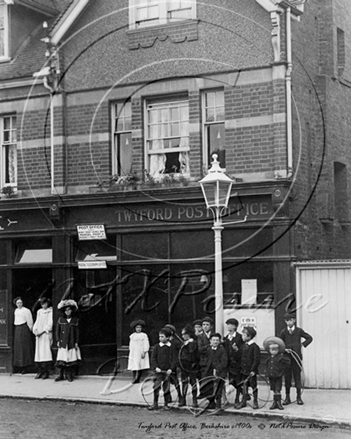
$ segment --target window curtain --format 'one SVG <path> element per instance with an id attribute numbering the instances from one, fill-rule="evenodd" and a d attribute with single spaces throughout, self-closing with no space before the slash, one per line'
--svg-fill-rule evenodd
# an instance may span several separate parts
<path id="1" fill-rule="evenodd" d="M 6 183 L 15 184 L 17 180 L 17 172 L 16 174 L 17 166 L 17 150 L 15 145 L 9 145 L 11 146 L 6 146 Z"/>
<path id="2" fill-rule="evenodd" d="M 160 175 L 164 173 L 165 169 L 166 161 L 166 155 L 164 154 L 153 154 L 149 156 L 150 158 L 150 175 L 154 177 L 159 177 Z"/>
<path id="3" fill-rule="evenodd" d="M 190 172 L 189 153 L 184 151 L 179 153 L 179 157 L 178 159 L 180 163 L 180 173 L 188 173 Z"/>

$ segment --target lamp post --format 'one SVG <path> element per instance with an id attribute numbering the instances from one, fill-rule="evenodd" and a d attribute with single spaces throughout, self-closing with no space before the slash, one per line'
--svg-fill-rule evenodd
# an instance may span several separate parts
<path id="1" fill-rule="evenodd" d="M 228 207 L 233 181 L 223 172 L 217 159 L 217 155 L 213 153 L 213 158 L 212 165 L 207 175 L 199 182 L 201 186 L 205 200 L 207 208 L 213 212 L 214 218 L 214 224 L 212 228 L 214 232 L 215 256 L 215 310 L 216 332 L 223 334 L 223 291 L 222 268 L 222 242 L 221 233 L 223 229 L 222 216 L 223 210 Z"/>

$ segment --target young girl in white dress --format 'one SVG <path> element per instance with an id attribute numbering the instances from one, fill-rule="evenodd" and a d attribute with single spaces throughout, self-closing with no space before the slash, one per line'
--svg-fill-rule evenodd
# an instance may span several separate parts
<path id="1" fill-rule="evenodd" d="M 129 353 L 128 366 L 128 370 L 133 371 L 133 379 L 132 383 L 139 383 L 141 375 L 142 370 L 150 368 L 149 355 L 148 351 L 150 347 L 148 336 L 142 331 L 145 326 L 145 322 L 142 320 L 135 320 L 130 325 L 134 332 L 130 336 Z"/>

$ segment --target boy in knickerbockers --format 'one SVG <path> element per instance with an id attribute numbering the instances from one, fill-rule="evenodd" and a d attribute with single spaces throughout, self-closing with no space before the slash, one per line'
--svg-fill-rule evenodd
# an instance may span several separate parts
<path id="1" fill-rule="evenodd" d="M 281 403 L 281 398 L 282 378 L 284 374 L 286 367 L 290 364 L 290 360 L 287 355 L 284 354 L 285 349 L 285 345 L 283 341 L 279 338 L 275 337 L 270 337 L 265 340 L 263 344 L 264 348 L 268 351 L 270 355 L 266 362 L 266 376 L 268 377 L 271 391 L 273 391 L 273 403 L 270 408 L 271 410 L 275 409 L 284 410 L 284 408 Z"/>
<path id="2" fill-rule="evenodd" d="M 237 332 L 238 325 L 239 325 L 238 321 L 234 318 L 231 318 L 226 321 L 228 328 L 228 334 L 224 338 L 224 346 L 227 352 L 228 360 L 229 384 L 233 386 L 236 390 L 236 394 L 234 403 L 234 407 L 237 408 L 240 402 L 240 395 L 242 388 L 240 384 L 241 378 L 240 371 L 241 365 L 241 349 L 243 342 L 241 334 Z"/>
<path id="3" fill-rule="evenodd" d="M 302 355 L 302 346 L 307 347 L 313 340 L 312 336 L 305 332 L 303 329 L 296 326 L 296 316 L 290 312 L 284 315 L 286 326 L 280 333 L 279 337 L 284 341 L 290 360 L 290 367 L 287 368 L 285 374 L 286 397 L 282 405 L 287 405 L 291 403 L 290 396 L 291 380 L 293 375 L 297 394 L 297 398 L 296 400 L 298 405 L 303 405 L 303 402 L 301 398 L 301 391 L 302 387 L 301 382 L 301 369 Z M 305 342 L 301 342 L 303 338 Z"/>
<path id="4" fill-rule="evenodd" d="M 253 390 L 253 395 L 254 399 L 253 404 L 253 409 L 258 409 L 258 400 L 257 379 L 258 369 L 260 362 L 260 347 L 252 340 L 256 335 L 256 330 L 252 327 L 244 327 L 242 334 L 244 343 L 242 347 L 241 366 L 241 380 L 243 383 L 243 397 L 241 402 L 237 408 L 240 409 L 246 407 L 246 403 L 249 399 L 248 390 L 249 385 Z"/>

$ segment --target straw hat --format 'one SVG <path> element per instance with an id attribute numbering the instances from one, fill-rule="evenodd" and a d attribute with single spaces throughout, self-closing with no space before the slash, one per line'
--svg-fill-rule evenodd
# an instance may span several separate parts
<path id="1" fill-rule="evenodd" d="M 269 352 L 269 349 L 270 345 L 275 344 L 273 345 L 278 345 L 279 349 L 279 352 L 282 353 L 285 351 L 285 344 L 283 340 L 278 337 L 272 336 L 270 336 L 264 340 L 263 345 L 266 351 Z"/>

